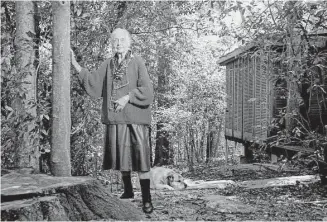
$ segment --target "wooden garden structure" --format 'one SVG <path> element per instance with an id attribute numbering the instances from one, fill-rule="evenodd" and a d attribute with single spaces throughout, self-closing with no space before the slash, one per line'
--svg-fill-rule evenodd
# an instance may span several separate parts
<path id="1" fill-rule="evenodd" d="M 241 47 L 227 54 L 219 59 L 218 64 L 226 67 L 226 98 L 227 108 L 225 118 L 225 139 L 233 141 L 243 143 L 245 148 L 245 156 L 248 155 L 248 147 L 252 144 L 261 144 L 274 137 L 275 133 L 270 127 L 270 124 L 277 119 L 280 111 L 285 110 L 288 104 L 287 95 L 289 87 L 286 81 L 276 78 L 281 70 L 279 64 L 273 61 L 273 54 L 279 53 L 288 49 L 283 45 L 275 45 L 267 47 L 265 51 L 259 49 L 254 42 L 246 46 Z M 312 124 L 320 124 L 322 129 L 327 123 L 327 110 L 318 103 L 322 98 L 310 94 L 304 97 L 304 101 L 310 108 L 307 117 Z M 327 44 L 327 32 L 317 35 L 311 37 L 312 44 L 322 50 L 326 50 Z M 301 146 L 286 145 L 278 148 L 297 151 L 302 150 Z M 325 85 L 325 90 L 327 85 L 326 69 L 320 74 L 324 77 Z M 327 105 L 325 100 L 324 105 Z"/>

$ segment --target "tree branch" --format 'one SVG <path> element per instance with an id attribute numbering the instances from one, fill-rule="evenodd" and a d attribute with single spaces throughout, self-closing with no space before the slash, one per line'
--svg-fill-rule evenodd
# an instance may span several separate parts
<path id="1" fill-rule="evenodd" d="M 196 29 L 184 27 L 178 26 L 172 26 L 174 27 L 169 27 L 161 29 L 156 30 L 144 31 L 135 32 L 131 32 L 131 34 L 142 34 L 153 33 L 160 32 L 176 28 L 177 29 L 182 29 L 196 31 L 202 30 L 205 28 L 198 28 Z"/>
<path id="2" fill-rule="evenodd" d="M 274 24 L 277 28 L 277 26 L 274 16 L 273 16 L 271 8 L 271 3 L 270 5 L 269 0 L 268 1 L 268 5 L 270 14 L 272 18 Z"/>

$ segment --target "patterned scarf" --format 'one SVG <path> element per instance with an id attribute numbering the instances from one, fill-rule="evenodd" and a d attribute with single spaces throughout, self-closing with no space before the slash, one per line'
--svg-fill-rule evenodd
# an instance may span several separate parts
<path id="1" fill-rule="evenodd" d="M 117 53 L 114 57 L 114 70 L 113 75 L 115 80 L 122 80 L 124 75 L 126 74 L 126 69 L 130 60 L 131 60 L 131 51 L 129 50 L 126 54 L 124 59 L 123 59 L 119 65 L 118 61 L 118 57 Z"/>

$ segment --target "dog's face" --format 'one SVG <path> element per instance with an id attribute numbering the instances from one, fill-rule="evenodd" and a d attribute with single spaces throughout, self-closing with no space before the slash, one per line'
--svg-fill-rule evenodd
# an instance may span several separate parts
<path id="1" fill-rule="evenodd" d="M 179 174 L 174 172 L 170 172 L 167 176 L 167 184 L 172 187 L 176 189 L 185 189 L 187 186 L 185 182 L 184 183 L 184 178 Z"/>

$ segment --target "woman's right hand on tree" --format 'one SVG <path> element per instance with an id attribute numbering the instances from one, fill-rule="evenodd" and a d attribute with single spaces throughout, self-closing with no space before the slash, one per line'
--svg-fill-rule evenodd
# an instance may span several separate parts
<path id="1" fill-rule="evenodd" d="M 75 54 L 71 48 L 70 53 L 71 51 L 70 55 L 71 53 L 71 62 L 74 67 L 77 71 L 78 72 L 80 72 L 82 68 L 78 63 L 76 60 L 76 58 Z"/>

